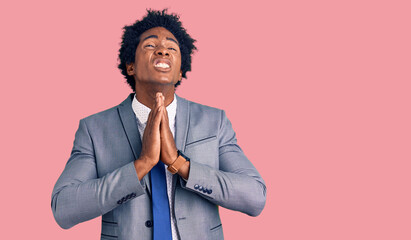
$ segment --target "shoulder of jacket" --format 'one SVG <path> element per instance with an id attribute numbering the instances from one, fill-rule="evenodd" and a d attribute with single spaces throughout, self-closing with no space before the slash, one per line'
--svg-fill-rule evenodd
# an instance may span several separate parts
<path id="1" fill-rule="evenodd" d="M 88 122 L 92 122 L 102 120 L 106 120 L 109 118 L 114 117 L 118 117 L 118 107 L 121 105 L 117 105 L 108 109 L 98 112 L 83 118 L 81 120 Z"/>
<path id="2" fill-rule="evenodd" d="M 218 108 L 205 105 L 195 102 L 188 100 L 190 107 L 190 112 L 195 114 L 199 113 L 208 114 L 213 114 L 221 115 L 224 110 Z"/>

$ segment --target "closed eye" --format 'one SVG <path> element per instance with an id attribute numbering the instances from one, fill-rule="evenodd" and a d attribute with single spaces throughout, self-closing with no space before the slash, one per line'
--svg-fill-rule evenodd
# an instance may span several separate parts
<path id="1" fill-rule="evenodd" d="M 175 48 L 169 47 L 171 48 L 167 48 L 170 50 L 177 51 Z"/>
<path id="2" fill-rule="evenodd" d="M 154 45 L 150 44 L 148 44 L 144 47 L 147 47 L 154 48 Z"/>

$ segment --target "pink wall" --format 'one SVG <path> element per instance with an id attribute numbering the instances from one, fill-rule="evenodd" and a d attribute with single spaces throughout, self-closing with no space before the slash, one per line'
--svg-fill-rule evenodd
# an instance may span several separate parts
<path id="1" fill-rule="evenodd" d="M 181 1 L 115 1 L 74 1 L 16 1 L 1 5 L 1 118 L 1 172 L 2 239 L 27 239 L 33 237 L 45 239 L 99 239 L 100 218 L 76 226 L 69 230 L 60 229 L 53 218 L 50 206 L 51 191 L 69 156 L 79 119 L 118 104 L 131 92 L 116 67 L 119 44 L 123 26 L 141 18 L 147 8 L 161 9 L 168 6 L 171 12 L 180 13 L 184 25 L 198 42 L 199 51 L 194 55 L 192 71 L 176 92 L 181 96 L 208 105 L 225 109 L 237 133 L 240 145 L 266 181 L 268 189 L 267 207 L 259 217 L 253 218 L 239 213 L 221 209 L 222 218 L 226 239 L 313 239 L 317 240 L 342 239 L 411 239 L 411 198 L 410 189 L 411 131 L 410 96 L 411 67 L 410 1 L 287 1 Z"/>

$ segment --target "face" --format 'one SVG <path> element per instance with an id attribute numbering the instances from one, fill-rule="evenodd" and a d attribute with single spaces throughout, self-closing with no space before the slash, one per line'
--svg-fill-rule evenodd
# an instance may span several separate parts
<path id="1" fill-rule="evenodd" d="M 141 34 L 139 43 L 136 50 L 135 62 L 127 65 L 127 73 L 135 77 L 137 88 L 139 84 L 145 83 L 166 84 L 174 84 L 181 80 L 182 75 L 181 68 L 181 53 L 177 40 L 171 32 L 162 27 L 155 27 Z"/>

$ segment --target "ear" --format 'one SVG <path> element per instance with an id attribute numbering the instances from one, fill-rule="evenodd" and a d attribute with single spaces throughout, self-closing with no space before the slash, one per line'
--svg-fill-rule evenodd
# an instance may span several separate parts
<path id="1" fill-rule="evenodd" d="M 135 74 L 134 63 L 129 63 L 131 64 L 126 64 L 127 73 L 130 77 L 131 76 Z"/>

